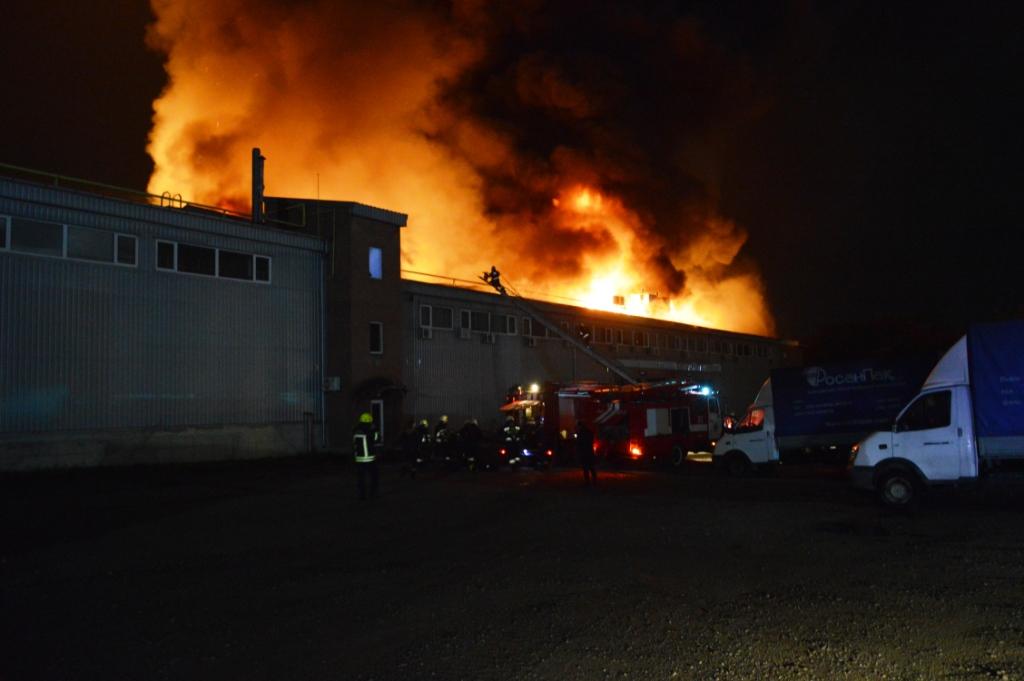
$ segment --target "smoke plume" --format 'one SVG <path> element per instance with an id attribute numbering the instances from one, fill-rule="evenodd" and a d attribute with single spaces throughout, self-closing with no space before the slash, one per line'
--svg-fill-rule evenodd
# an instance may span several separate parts
<path id="1" fill-rule="evenodd" d="M 699 21 L 669 3 L 650 5 L 545 1 L 432 3 L 404 0 L 376 3 L 266 0 L 152 0 L 156 21 L 150 28 L 149 45 L 165 53 L 169 83 L 157 102 L 149 150 L 156 164 L 149 191 L 178 193 L 195 201 L 248 209 L 249 148 L 260 145 L 266 155 L 269 194 L 358 201 L 409 213 L 411 222 L 403 234 L 403 265 L 409 269 L 468 279 L 496 264 L 520 290 L 571 297 L 593 307 L 624 310 L 715 327 L 766 334 L 774 329 L 755 266 L 740 255 L 747 233 L 718 212 L 714 189 L 715 163 L 764 100 L 744 60 L 710 40 Z M 626 306 L 614 305 L 613 296 L 625 296 Z"/>

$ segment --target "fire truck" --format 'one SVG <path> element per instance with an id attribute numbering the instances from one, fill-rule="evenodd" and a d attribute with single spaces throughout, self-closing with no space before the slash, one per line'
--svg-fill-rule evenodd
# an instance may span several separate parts
<path id="1" fill-rule="evenodd" d="M 523 299 L 503 278 L 494 266 L 479 277 L 500 295 L 548 330 L 619 377 L 625 383 L 617 384 L 531 385 L 527 392 L 518 387 L 510 392 L 501 410 L 513 419 L 524 435 L 523 441 L 501 449 L 501 455 L 509 461 L 526 459 L 543 462 L 558 455 L 563 461 L 572 459 L 575 453 L 572 438 L 578 420 L 586 423 L 595 432 L 595 450 L 598 455 L 614 463 L 637 462 L 683 466 L 690 452 L 711 452 L 723 432 L 722 419 L 717 393 L 708 386 L 679 381 L 640 383 L 619 364 L 597 352 L 586 343 L 547 319 Z"/>
<path id="2" fill-rule="evenodd" d="M 501 410 L 513 418 L 526 434 L 527 450 L 558 457 L 563 462 L 571 460 L 575 453 L 573 438 L 577 422 L 582 420 L 595 434 L 595 450 L 597 455 L 614 464 L 632 463 L 682 467 L 690 453 L 712 451 L 723 430 L 722 417 L 717 394 L 708 386 L 679 381 L 623 385 L 585 383 L 570 385 L 547 384 L 513 389 Z"/>

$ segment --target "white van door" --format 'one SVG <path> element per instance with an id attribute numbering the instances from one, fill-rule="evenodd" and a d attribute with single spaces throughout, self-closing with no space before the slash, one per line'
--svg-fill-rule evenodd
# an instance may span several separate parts
<path id="1" fill-rule="evenodd" d="M 923 393 L 904 409 L 896 420 L 893 437 L 893 456 L 905 458 L 915 463 L 929 480 L 954 480 L 960 477 L 960 449 L 961 439 L 958 435 L 953 412 L 952 391 L 947 389 Z"/>

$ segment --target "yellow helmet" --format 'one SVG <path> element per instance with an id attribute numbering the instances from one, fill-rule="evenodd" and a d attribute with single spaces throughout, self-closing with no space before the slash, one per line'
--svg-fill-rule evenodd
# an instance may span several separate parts
<path id="1" fill-rule="evenodd" d="M 373 419 L 371 413 L 365 412 L 360 415 L 359 419 L 360 423 L 372 423 Z"/>
<path id="2" fill-rule="evenodd" d="M 440 420 L 442 423 L 447 423 L 448 421 L 449 420 L 447 415 L 445 414 L 443 415 L 441 415 Z"/>
<path id="3" fill-rule="evenodd" d="M 424 426 L 428 426 L 429 424 L 430 423 L 426 420 L 428 419 L 422 419 L 420 422 L 420 424 Z"/>

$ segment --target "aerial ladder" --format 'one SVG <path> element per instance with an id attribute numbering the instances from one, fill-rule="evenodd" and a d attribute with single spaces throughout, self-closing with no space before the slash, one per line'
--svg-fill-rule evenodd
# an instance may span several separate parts
<path id="1" fill-rule="evenodd" d="M 489 271 L 485 271 L 480 278 L 494 289 L 504 298 L 523 313 L 539 323 L 554 335 L 570 344 L 585 355 L 602 365 L 630 385 L 636 385 L 640 383 L 624 369 L 616 363 L 595 351 L 580 339 L 572 334 L 566 332 L 558 325 L 550 321 L 533 306 L 527 303 L 523 297 L 510 285 L 502 282 L 500 273 L 493 265 Z"/>

